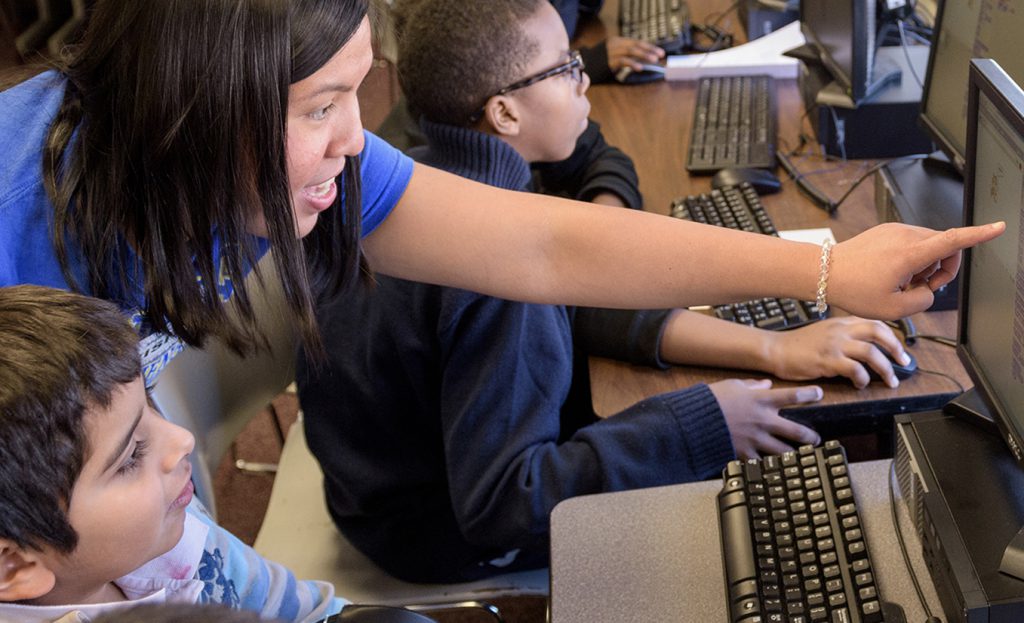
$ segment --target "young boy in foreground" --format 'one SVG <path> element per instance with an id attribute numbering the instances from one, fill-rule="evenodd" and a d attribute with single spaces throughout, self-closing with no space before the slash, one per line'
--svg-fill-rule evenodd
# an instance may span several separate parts
<path id="1" fill-rule="evenodd" d="M 136 334 L 118 309 L 109 302 L 40 286 L 0 287 L 0 463 L 0 621 L 81 621 L 109 611 L 145 603 L 214 603 L 292 621 L 317 621 L 340 610 L 343 604 L 326 582 L 298 582 L 287 568 L 265 560 L 212 521 L 192 498 L 190 455 L 195 444 L 192 433 L 164 419 L 149 403 L 141 376 Z"/>

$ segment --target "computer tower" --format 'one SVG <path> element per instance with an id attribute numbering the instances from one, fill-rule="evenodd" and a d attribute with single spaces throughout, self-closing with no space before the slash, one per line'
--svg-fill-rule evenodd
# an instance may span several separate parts
<path id="1" fill-rule="evenodd" d="M 1024 581 L 998 572 L 1003 552 L 1024 521 L 1024 472 L 1015 461 L 993 424 L 977 416 L 970 418 L 941 411 L 900 415 L 895 418 L 896 438 L 895 467 L 900 493 L 921 543 L 923 556 L 943 607 L 945 623 L 1018 623 L 1024 620 Z"/>
<path id="2" fill-rule="evenodd" d="M 901 47 L 881 47 L 876 54 L 876 62 L 889 66 L 898 65 L 902 71 L 900 83 L 886 86 L 870 98 L 859 103 L 853 102 L 834 81 L 832 76 L 824 65 L 803 59 L 798 78 L 806 110 L 818 142 L 829 155 L 851 159 L 895 157 L 934 151 L 931 139 L 918 123 L 922 89 L 913 76 L 911 68 L 923 79 L 927 64 L 928 46 L 910 46 L 905 50 Z"/>

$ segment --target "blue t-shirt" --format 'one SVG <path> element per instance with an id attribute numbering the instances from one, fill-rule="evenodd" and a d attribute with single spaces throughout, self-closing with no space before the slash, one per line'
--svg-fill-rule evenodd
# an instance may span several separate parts
<path id="1" fill-rule="evenodd" d="M 46 134 L 63 100 L 66 79 L 57 72 L 47 71 L 0 94 L 0 154 L 4 155 L 0 169 L 0 287 L 25 283 L 62 288 L 68 288 L 51 242 L 50 229 L 53 207 L 46 193 L 42 179 L 42 155 Z M 383 222 L 406 189 L 412 174 L 413 161 L 371 133 L 365 132 L 366 143 L 361 158 L 363 236 L 368 235 Z M 137 298 L 134 306 L 125 310 L 142 336 L 140 347 L 147 386 L 151 385 L 159 372 L 182 348 L 181 342 L 173 336 L 154 330 L 141 313 L 142 299 Z M 85 263 L 78 249 L 70 244 L 68 251 L 71 272 L 81 287 L 88 284 Z M 223 300 L 229 298 L 234 290 L 230 280 L 216 285 Z M 259 238 L 257 244 L 261 255 L 270 246 Z M 215 244 L 215 262 L 220 260 L 219 244 Z"/>

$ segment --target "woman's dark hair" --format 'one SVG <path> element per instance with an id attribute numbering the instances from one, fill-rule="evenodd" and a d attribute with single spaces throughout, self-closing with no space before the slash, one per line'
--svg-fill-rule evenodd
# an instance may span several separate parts
<path id="1" fill-rule="evenodd" d="M 289 308 L 300 326 L 307 348 L 322 349 L 313 309 L 315 295 L 337 293 L 365 267 L 360 248 L 359 158 L 347 158 L 336 206 L 320 215 L 314 230 L 301 241 L 297 238 L 286 169 L 286 120 L 289 85 L 312 75 L 348 42 L 367 13 L 367 0 L 99 0 L 93 10 L 85 37 L 59 67 L 69 80 L 63 102 L 48 133 L 43 164 L 45 185 L 55 207 L 52 237 L 68 284 L 124 305 L 143 295 L 144 311 L 156 330 L 171 331 L 190 345 L 201 346 L 210 335 L 218 337 L 238 352 L 246 353 L 263 343 L 244 278 L 258 258 L 256 240 L 245 231 L 255 214 L 265 219 L 277 270 Z M 80 251 L 88 267 L 88 284 L 76 283 L 69 266 L 69 256 Z M 227 279 L 233 287 L 238 318 L 233 320 L 217 291 Z M 215 263 L 216 245 L 220 247 L 221 264 Z M 132 276 L 143 275 L 141 287 Z"/>
<path id="2" fill-rule="evenodd" d="M 76 548 L 78 536 L 66 518 L 73 487 L 89 454 L 84 418 L 89 409 L 108 409 L 116 389 L 141 377 L 138 337 L 125 317 L 113 303 L 57 289 L 28 285 L 0 288 L 0 401 L 0 518 L 0 538 L 11 540 L 22 548 L 41 549 L 44 544 L 66 554 Z"/>

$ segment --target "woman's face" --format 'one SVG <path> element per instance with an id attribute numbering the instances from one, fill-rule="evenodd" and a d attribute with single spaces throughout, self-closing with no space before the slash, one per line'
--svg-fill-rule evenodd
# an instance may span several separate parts
<path id="1" fill-rule="evenodd" d="M 306 236 L 316 224 L 319 214 L 333 205 L 339 191 L 336 180 L 345 166 L 345 157 L 358 155 L 363 150 L 364 140 L 357 90 L 370 69 L 372 62 L 371 33 L 368 19 L 364 18 L 356 33 L 325 65 L 308 77 L 291 85 L 289 91 L 286 145 L 287 170 L 298 237 Z M 252 233 L 266 237 L 267 229 L 262 215 L 258 215 Z"/>

